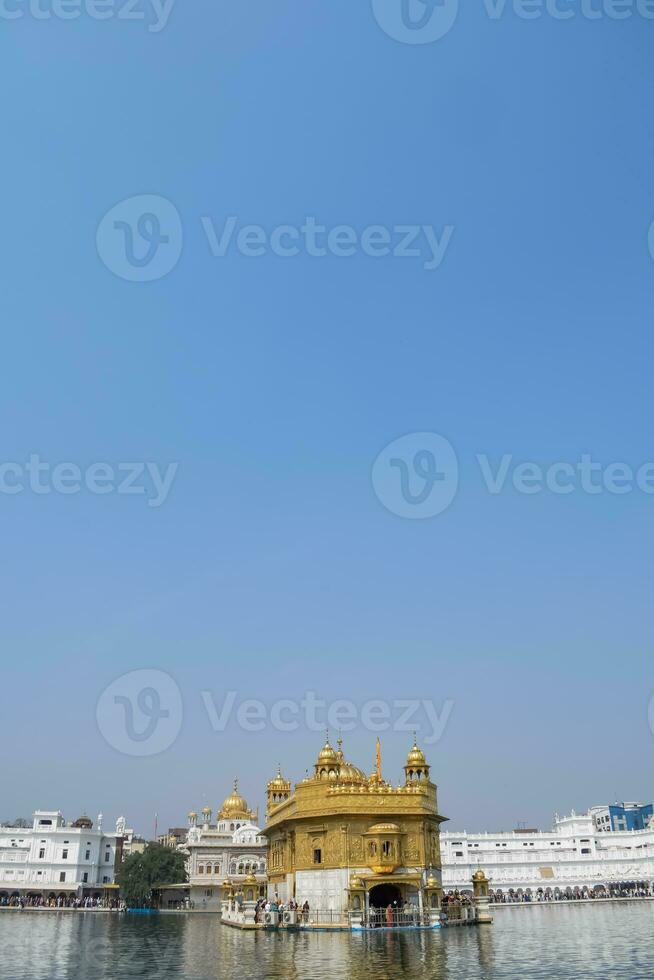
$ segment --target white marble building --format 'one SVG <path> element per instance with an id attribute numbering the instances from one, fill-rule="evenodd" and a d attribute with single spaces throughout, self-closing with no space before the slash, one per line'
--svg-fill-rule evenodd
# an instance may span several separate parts
<path id="1" fill-rule="evenodd" d="M 261 895 L 265 894 L 267 862 L 267 842 L 256 822 L 257 815 L 238 792 L 238 786 L 235 780 L 232 794 L 226 798 L 219 811 L 216 822 L 212 824 L 212 810 L 206 806 L 200 815 L 193 810 L 189 815 L 189 830 L 186 842 L 181 848 L 187 853 L 187 865 L 190 886 L 189 895 L 194 908 L 221 911 L 222 887 L 227 879 L 237 886 L 249 875 L 255 875 Z"/>
<path id="2" fill-rule="evenodd" d="M 569 817 L 556 816 L 552 831 L 519 831 L 499 833 L 441 832 L 441 848 L 444 890 L 469 889 L 472 874 L 481 867 L 489 877 L 493 891 L 530 891 L 535 896 L 539 889 L 564 892 L 569 888 L 591 888 L 628 881 L 654 882 L 654 826 L 641 830 L 598 833 L 591 813 L 579 816 L 573 812 Z"/>
<path id="3" fill-rule="evenodd" d="M 52 898 L 102 897 L 105 886 L 114 884 L 116 869 L 121 862 L 124 835 L 128 834 L 123 817 L 118 821 L 115 831 L 104 831 L 100 814 L 95 827 L 89 817 L 83 816 L 72 822 L 67 822 L 60 811 L 35 811 L 31 828 L 0 827 L 0 902 L 5 903 L 14 896 L 35 897 L 42 895 L 45 902 Z"/>

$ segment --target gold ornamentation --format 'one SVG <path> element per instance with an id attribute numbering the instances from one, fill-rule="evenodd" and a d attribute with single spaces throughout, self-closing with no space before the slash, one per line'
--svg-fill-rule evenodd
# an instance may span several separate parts
<path id="1" fill-rule="evenodd" d="M 393 786 L 381 778 L 377 770 L 368 778 L 360 768 L 345 760 L 340 738 L 336 752 L 327 738 L 314 765 L 315 774 L 296 784 L 293 792 L 280 771 L 268 786 L 282 792 L 282 784 L 289 787 L 288 796 L 268 810 L 268 821 L 264 834 L 268 837 L 270 869 L 277 881 L 297 871 L 369 867 L 377 874 L 405 875 L 425 862 L 436 869 L 440 868 L 439 826 L 443 819 L 438 813 L 437 788 L 429 779 L 429 768 L 424 755 L 415 742 L 407 758 L 406 781 L 403 786 Z M 291 834 L 296 836 L 295 846 L 280 846 Z"/>

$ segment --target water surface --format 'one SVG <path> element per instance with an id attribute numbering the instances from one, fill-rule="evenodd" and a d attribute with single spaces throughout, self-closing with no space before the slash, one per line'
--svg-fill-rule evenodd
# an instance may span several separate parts
<path id="1" fill-rule="evenodd" d="M 401 977 L 440 980 L 476 980 L 480 978 L 534 980 L 654 979 L 654 902 L 626 902 L 597 905 L 569 905 L 496 910 L 494 926 L 423 932 L 384 932 L 360 934 L 316 933 L 244 933 L 222 926 L 214 916 L 197 914 L 145 916 L 55 912 L 0 912 L 0 980 L 127 980 L 140 977 L 150 980 L 282 980 L 397 980 Z"/>

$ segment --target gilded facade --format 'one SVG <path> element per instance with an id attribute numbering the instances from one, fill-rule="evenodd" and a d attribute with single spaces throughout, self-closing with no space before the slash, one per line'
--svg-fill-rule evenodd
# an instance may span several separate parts
<path id="1" fill-rule="evenodd" d="M 338 913 L 375 907 L 407 904 L 422 908 L 439 904 L 441 891 L 440 824 L 446 819 L 438 813 L 437 793 L 425 755 L 414 741 L 404 767 L 404 783 L 394 786 L 382 777 L 379 742 L 376 769 L 370 776 L 344 758 L 341 740 L 335 750 L 327 738 L 310 775 L 294 787 L 280 773 L 268 784 L 267 825 L 269 894 L 301 904 L 308 901 L 312 909 Z"/>

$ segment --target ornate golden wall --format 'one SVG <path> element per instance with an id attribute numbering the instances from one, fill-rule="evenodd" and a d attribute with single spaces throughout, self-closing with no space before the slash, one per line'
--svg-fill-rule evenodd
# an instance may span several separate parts
<path id="1" fill-rule="evenodd" d="M 441 869 L 439 827 L 444 818 L 438 814 L 437 787 L 429 780 L 429 769 L 420 750 L 414 745 L 405 768 L 406 784 L 395 788 L 384 781 L 379 770 L 368 777 L 344 760 L 341 751 L 335 752 L 327 742 L 316 763 L 316 775 L 297 784 L 292 794 L 280 773 L 269 785 L 268 823 L 264 832 L 269 842 L 268 869 L 271 882 L 281 881 L 296 871 L 367 868 L 374 874 L 389 875 L 400 869 L 410 870 Z M 280 802 L 279 789 L 283 782 L 288 788 Z"/>

